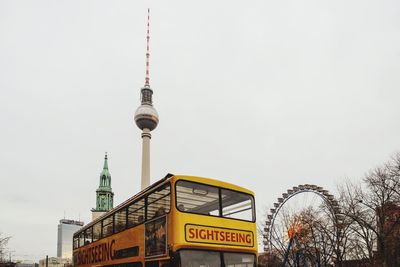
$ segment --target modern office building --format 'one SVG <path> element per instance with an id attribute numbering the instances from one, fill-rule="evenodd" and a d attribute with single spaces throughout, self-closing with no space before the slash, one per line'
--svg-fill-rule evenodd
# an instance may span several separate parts
<path id="1" fill-rule="evenodd" d="M 81 228 L 84 224 L 83 222 L 79 221 L 70 220 L 66 219 L 63 219 L 59 221 L 58 229 L 57 250 L 57 257 L 65 259 L 72 259 L 72 241 L 74 232 L 75 232 Z"/>

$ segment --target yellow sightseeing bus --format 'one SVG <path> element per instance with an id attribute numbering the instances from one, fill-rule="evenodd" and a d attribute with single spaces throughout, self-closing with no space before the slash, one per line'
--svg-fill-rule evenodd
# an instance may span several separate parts
<path id="1" fill-rule="evenodd" d="M 131 267 L 256 267 L 257 249 L 255 208 L 254 193 L 244 188 L 217 180 L 190 176 L 181 176 L 169 174 L 165 177 L 87 225 L 73 235 L 73 256 L 74 266 L 84 267 L 95 266 Z"/>

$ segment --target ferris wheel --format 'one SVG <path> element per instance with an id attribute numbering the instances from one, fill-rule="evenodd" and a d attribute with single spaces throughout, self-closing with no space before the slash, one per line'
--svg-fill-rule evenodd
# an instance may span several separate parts
<path id="1" fill-rule="evenodd" d="M 289 189 L 279 197 L 267 214 L 267 219 L 265 223 L 263 236 L 264 250 L 269 256 L 273 255 L 277 261 L 284 262 L 288 262 L 289 266 L 299 266 L 294 263 L 301 253 L 305 266 L 323 266 L 331 263 L 338 245 L 337 241 L 340 235 L 340 225 L 343 219 L 338 202 L 332 194 L 327 190 L 320 186 L 309 184 L 302 184 Z M 298 245 L 291 247 L 292 242 Z M 290 248 L 295 252 L 289 252 Z"/>

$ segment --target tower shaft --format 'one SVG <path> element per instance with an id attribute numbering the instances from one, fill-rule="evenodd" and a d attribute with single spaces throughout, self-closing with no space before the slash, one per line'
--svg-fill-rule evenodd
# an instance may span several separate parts
<path id="1" fill-rule="evenodd" d="M 142 167 L 141 184 L 141 188 L 142 190 L 146 188 L 150 185 L 150 144 L 151 134 L 149 129 L 145 128 L 144 128 L 142 132 Z"/>

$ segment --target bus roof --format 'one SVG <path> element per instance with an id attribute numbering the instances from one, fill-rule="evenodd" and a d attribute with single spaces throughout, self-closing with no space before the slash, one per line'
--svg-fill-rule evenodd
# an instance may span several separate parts
<path id="1" fill-rule="evenodd" d="M 173 179 L 180 180 L 180 179 L 193 181 L 195 182 L 202 183 L 215 186 L 220 187 L 226 188 L 254 195 L 254 192 L 245 188 L 227 182 L 223 182 L 223 181 L 211 178 L 206 178 L 194 176 L 178 175 L 173 175 Z"/>

